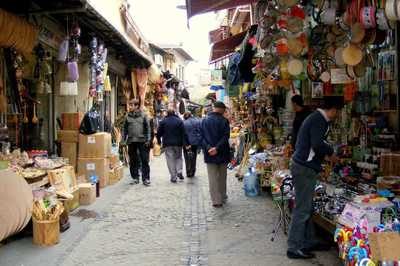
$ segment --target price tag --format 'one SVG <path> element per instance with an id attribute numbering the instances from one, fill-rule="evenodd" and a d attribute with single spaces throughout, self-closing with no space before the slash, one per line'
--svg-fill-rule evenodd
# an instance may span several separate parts
<path id="1" fill-rule="evenodd" d="M 95 163 L 88 163 L 87 165 L 86 163 L 86 168 L 88 171 L 92 171 L 95 170 L 96 166 L 95 168 Z"/>
<path id="2" fill-rule="evenodd" d="M 91 136 L 89 137 L 88 138 L 88 144 L 95 144 L 96 142 L 96 141 L 95 137 Z"/>

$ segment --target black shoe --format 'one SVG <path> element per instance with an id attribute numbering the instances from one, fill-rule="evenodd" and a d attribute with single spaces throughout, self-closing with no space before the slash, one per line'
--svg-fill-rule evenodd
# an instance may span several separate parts
<path id="1" fill-rule="evenodd" d="M 287 251 L 287 257 L 290 259 L 310 259 L 315 258 L 315 254 L 307 252 L 304 250 L 297 250 L 295 251 Z"/>
<path id="2" fill-rule="evenodd" d="M 213 204 L 214 209 L 215 208 L 219 208 L 223 207 L 223 204 Z"/>
<path id="3" fill-rule="evenodd" d="M 176 176 L 181 180 L 184 180 L 184 177 L 181 173 Z"/>
<path id="4" fill-rule="evenodd" d="M 315 251 L 329 251 L 331 247 L 331 245 L 327 243 L 317 243 L 310 247 L 306 248 L 305 248 L 302 250 L 308 253 Z"/>
<path id="5" fill-rule="evenodd" d="M 133 179 L 130 184 L 133 185 L 139 184 L 139 180 L 137 179 Z"/>
<path id="6" fill-rule="evenodd" d="M 170 182 L 171 181 L 173 183 L 177 183 L 177 178 L 171 178 Z"/>
<path id="7" fill-rule="evenodd" d="M 144 186 L 150 186 L 151 182 L 148 180 L 144 180 L 143 183 Z"/>
<path id="8" fill-rule="evenodd" d="M 228 200 L 228 196 L 225 196 L 223 199 L 223 204 L 226 204 Z"/>

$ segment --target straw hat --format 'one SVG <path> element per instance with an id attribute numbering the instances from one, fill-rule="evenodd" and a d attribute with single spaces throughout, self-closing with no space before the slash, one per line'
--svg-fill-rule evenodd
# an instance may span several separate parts
<path id="1" fill-rule="evenodd" d="M 289 53 L 295 56 L 296 56 L 300 55 L 303 50 L 303 46 L 301 42 L 298 38 L 294 37 L 290 37 L 292 38 L 288 38 L 287 45 L 288 45 Z"/>
<path id="2" fill-rule="evenodd" d="M 365 30 L 363 26 L 359 23 L 356 23 L 351 26 L 351 42 L 354 43 L 359 43 L 364 39 L 365 35 Z"/>
<path id="3" fill-rule="evenodd" d="M 297 59 L 290 59 L 287 66 L 289 74 L 293 75 L 291 76 L 296 76 L 301 74 L 303 71 L 303 62 L 301 60 Z"/>
<path id="4" fill-rule="evenodd" d="M 321 81 L 323 81 L 325 83 L 329 82 L 331 78 L 331 76 L 329 72 L 328 71 L 324 71 L 320 76 Z"/>
<path id="5" fill-rule="evenodd" d="M 289 17 L 287 20 L 287 30 L 293 33 L 297 33 L 302 31 L 304 27 L 304 21 L 301 19 L 297 17 Z"/>
<path id="6" fill-rule="evenodd" d="M 363 57 L 363 53 L 362 51 L 357 45 L 350 43 L 344 48 L 342 52 L 343 62 L 348 65 L 353 66 L 357 65 L 358 64 L 362 61 Z"/>
<path id="7" fill-rule="evenodd" d="M 399 19 L 398 14 L 398 1 L 396 0 L 386 0 L 385 5 L 385 13 L 387 18 L 391 21 L 395 21 Z"/>
<path id="8" fill-rule="evenodd" d="M 278 2 L 280 6 L 287 7 L 292 7 L 296 5 L 299 1 L 297 0 L 279 0 Z"/>
<path id="9" fill-rule="evenodd" d="M 335 62 L 337 66 L 344 66 L 345 64 L 344 60 L 343 62 L 343 58 L 342 56 L 344 48 L 342 47 L 340 47 L 335 50 L 335 54 L 334 56 L 335 58 Z"/>

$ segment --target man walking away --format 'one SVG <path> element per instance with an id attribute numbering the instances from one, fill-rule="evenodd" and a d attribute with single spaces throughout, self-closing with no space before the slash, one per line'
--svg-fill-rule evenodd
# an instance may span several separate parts
<path id="1" fill-rule="evenodd" d="M 225 103 L 218 101 L 213 104 L 213 111 L 207 117 L 203 119 L 201 127 L 202 140 L 202 144 L 204 152 L 204 159 L 207 167 L 209 182 L 209 187 L 212 203 L 215 208 L 220 208 L 227 199 L 226 183 L 227 181 L 227 165 L 230 160 L 230 149 L 229 144 L 230 130 L 229 121 L 223 116 L 226 109 Z"/>
<path id="2" fill-rule="evenodd" d="M 295 118 L 294 118 L 292 131 L 291 138 L 291 144 L 293 149 L 294 149 L 296 144 L 298 133 L 303 122 L 311 113 L 311 111 L 305 106 L 304 105 L 303 98 L 299 95 L 294 95 L 291 99 L 292 105 L 295 112 Z"/>
<path id="3" fill-rule="evenodd" d="M 188 146 L 184 150 L 184 154 L 186 169 L 187 177 L 194 177 L 196 170 L 196 164 L 198 147 L 201 143 L 201 123 L 200 119 L 195 118 L 189 111 L 184 114 L 184 124 L 185 130 L 188 140 Z"/>
<path id="4" fill-rule="evenodd" d="M 323 109 L 318 109 L 307 117 L 300 129 L 295 152 L 292 158 L 291 172 L 295 190 L 295 207 L 292 216 L 291 226 L 289 232 L 287 256 L 292 259 L 309 259 L 316 256 L 311 251 L 321 251 L 329 249 L 329 245 L 317 242 L 314 238 L 312 219 L 313 209 L 313 199 L 317 177 L 322 169 L 321 164 L 326 159 L 334 163 L 338 161 L 338 157 L 334 153 L 334 149 L 326 142 L 329 131 L 330 124 L 335 118 L 341 106 L 341 101 L 336 97 L 326 97 Z"/>
<path id="5" fill-rule="evenodd" d="M 178 178 L 181 180 L 185 179 L 182 174 L 183 163 L 182 156 L 182 150 L 183 146 L 187 143 L 185 133 L 183 121 L 176 115 L 174 109 L 169 109 L 165 118 L 160 122 L 159 127 L 157 133 L 157 139 L 159 144 L 165 148 L 165 154 L 170 175 L 170 179 L 172 183 L 176 183 Z"/>
<path id="6" fill-rule="evenodd" d="M 147 186 L 150 185 L 149 151 L 150 145 L 151 131 L 148 118 L 140 109 L 140 104 L 138 100 L 134 99 L 128 102 L 128 113 L 125 119 L 124 126 L 124 139 L 128 147 L 130 171 L 131 176 L 133 180 L 132 184 L 139 184 L 139 166 L 141 166 L 142 180 L 143 184 Z"/>

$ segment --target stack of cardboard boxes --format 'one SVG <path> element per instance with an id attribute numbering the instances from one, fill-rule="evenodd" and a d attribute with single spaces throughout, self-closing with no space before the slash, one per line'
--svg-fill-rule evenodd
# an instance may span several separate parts
<path id="1" fill-rule="evenodd" d="M 90 177 L 95 175 L 98 179 L 101 188 L 117 183 L 122 177 L 124 168 L 119 159 L 118 151 L 114 151 L 112 155 L 111 138 L 111 134 L 103 132 L 90 135 L 83 135 L 79 133 L 80 124 L 83 118 L 83 113 L 63 113 L 61 116 L 62 130 L 57 131 L 58 139 L 61 143 L 61 156 L 69 159 L 70 164 L 78 174 L 79 177 L 83 177 L 82 183 L 90 182 Z M 93 188 L 85 186 L 81 189 L 82 193 L 86 193 L 88 197 L 86 204 L 92 202 L 92 192 Z"/>
<path id="2" fill-rule="evenodd" d="M 80 124 L 83 118 L 83 113 L 77 112 L 79 113 L 61 113 L 61 122 L 62 130 L 57 131 L 57 138 L 61 143 L 61 156 L 69 159 L 69 164 L 74 167 L 75 171 L 77 170 L 78 145 L 79 135 L 79 130 Z"/>
<path id="3" fill-rule="evenodd" d="M 95 175 L 99 178 L 100 187 L 103 188 L 109 185 L 109 173 L 110 165 L 109 160 L 111 153 L 111 134 L 103 132 L 101 133 L 97 133 L 90 135 L 79 135 L 79 147 L 78 170 L 78 175 L 84 175 L 89 182 L 91 176 Z"/>

